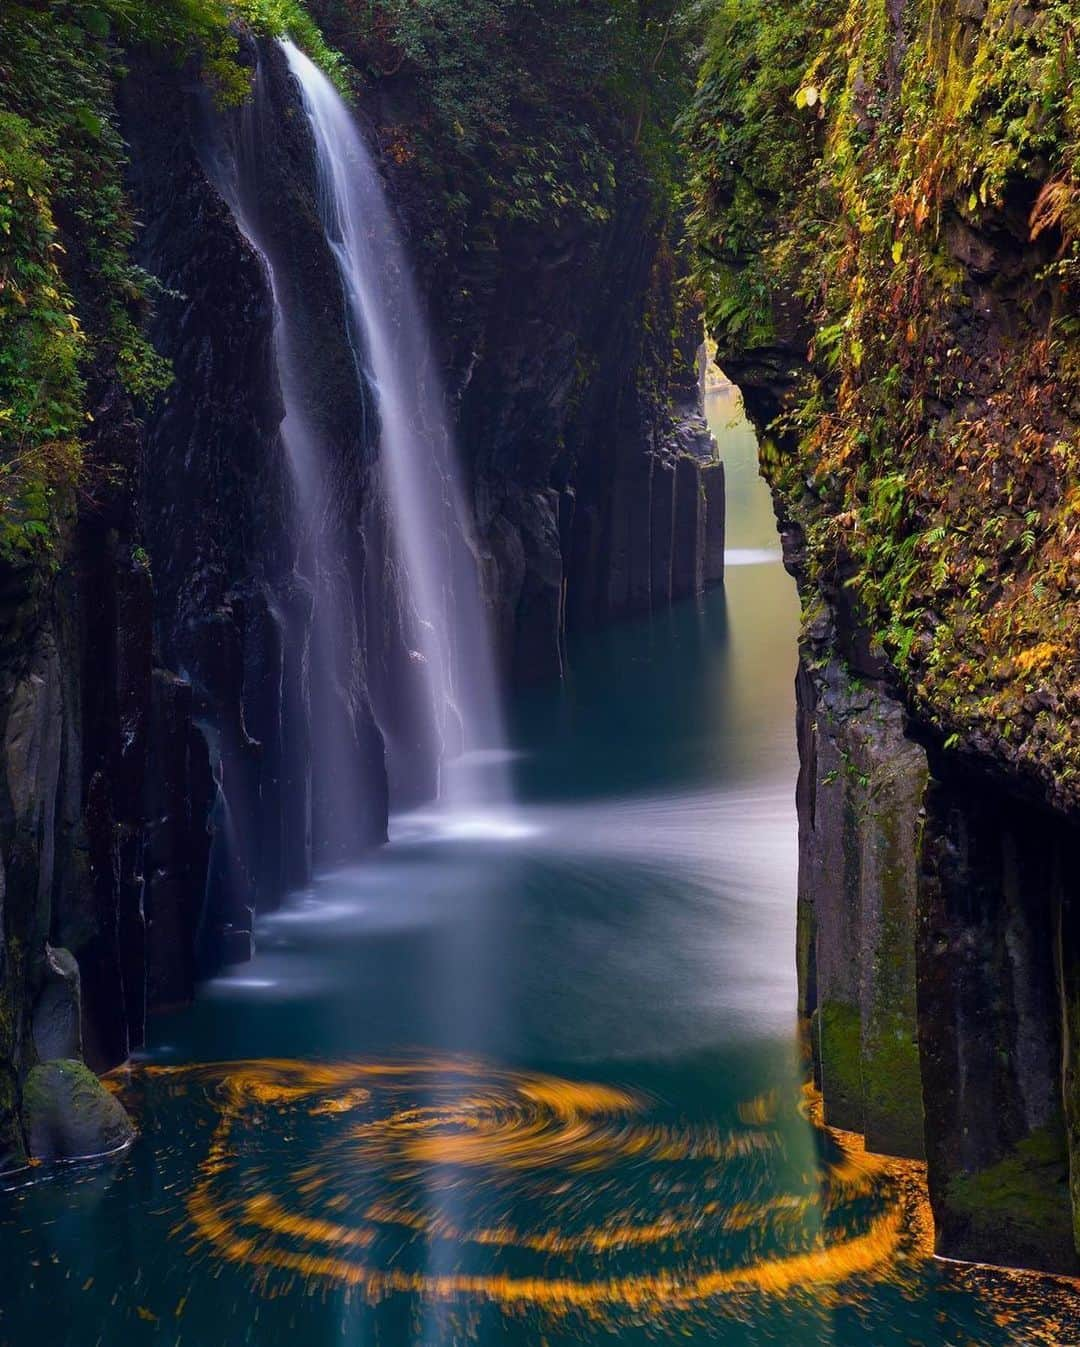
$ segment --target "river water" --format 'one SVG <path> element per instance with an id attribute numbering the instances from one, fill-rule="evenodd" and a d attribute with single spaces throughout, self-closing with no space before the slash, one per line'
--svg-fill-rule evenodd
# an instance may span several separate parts
<path id="1" fill-rule="evenodd" d="M 794 667 L 798 601 L 780 562 L 768 493 L 757 477 L 753 437 L 731 395 L 713 393 L 708 410 L 729 470 L 729 571 L 725 588 L 653 619 L 620 625 L 576 643 L 567 684 L 521 697 L 513 719 L 515 810 L 446 819 L 434 811 L 397 820 L 390 846 L 364 865 L 324 876 L 259 926 L 257 959 L 206 986 L 194 1008 L 154 1024 L 152 1051 L 116 1082 L 143 1131 L 132 1153 L 112 1163 L 72 1167 L 0 1193 L 0 1344 L 134 1344 L 432 1347 L 436 1344 L 692 1343 L 946 1347 L 1080 1343 L 1070 1289 L 1035 1278 L 948 1268 L 929 1260 L 919 1170 L 878 1160 L 816 1126 L 795 1019 Z"/>

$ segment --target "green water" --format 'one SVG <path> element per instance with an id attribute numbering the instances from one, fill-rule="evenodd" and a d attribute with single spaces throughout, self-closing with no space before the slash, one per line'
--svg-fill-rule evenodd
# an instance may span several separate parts
<path id="1" fill-rule="evenodd" d="M 895 1179 L 875 1168 L 860 1169 L 806 1117 L 794 1008 L 795 771 L 793 684 L 798 603 L 779 558 L 768 494 L 755 475 L 753 438 L 728 398 L 713 396 L 709 409 L 728 464 L 731 564 L 725 589 L 651 620 L 620 626 L 577 643 L 568 684 L 524 697 L 514 712 L 515 810 L 450 821 L 434 813 L 398 821 L 391 846 L 365 865 L 325 877 L 260 926 L 258 958 L 206 987 L 193 1009 L 154 1024 L 152 1051 L 123 1087 L 143 1134 L 132 1154 L 110 1164 L 69 1168 L 0 1194 L 0 1344 L 97 1344 L 409 1344 L 760 1343 L 934 1347 L 1080 1341 L 1068 1293 L 1045 1282 L 944 1269 L 917 1252 Z"/>

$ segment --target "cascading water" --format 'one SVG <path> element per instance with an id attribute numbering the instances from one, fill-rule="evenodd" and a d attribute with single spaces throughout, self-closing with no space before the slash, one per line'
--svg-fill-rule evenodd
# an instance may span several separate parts
<path id="1" fill-rule="evenodd" d="M 267 104 L 262 66 L 256 66 L 254 95 L 242 112 L 235 142 L 231 144 L 218 120 L 207 150 L 209 169 L 240 230 L 264 262 L 274 308 L 274 353 L 284 412 L 280 431 L 292 489 L 288 529 L 294 554 L 291 592 L 271 596 L 270 606 L 280 629 L 280 639 L 303 690 L 289 708 L 287 775 L 302 798 L 299 807 L 304 817 L 306 861 L 293 867 L 302 876 L 313 862 L 327 864 L 345 860 L 385 834 L 385 799 L 379 797 L 377 765 L 383 752 L 357 684 L 358 653 L 361 645 L 347 545 L 348 526 L 324 443 L 312 419 L 304 373 L 309 355 L 294 324 L 260 203 L 261 115 Z M 298 760 L 311 756 L 308 767 Z"/>
<path id="2" fill-rule="evenodd" d="M 341 275 L 357 377 L 375 391 L 381 423 L 381 463 L 389 500 L 393 544 L 404 572 L 415 613 L 416 659 L 421 662 L 441 743 L 434 748 L 446 760 L 484 762 L 483 771 L 457 770 L 442 774 L 441 801 L 454 814 L 505 798 L 505 782 L 501 766 L 503 735 L 489 629 L 480 590 L 476 558 L 468 543 L 471 529 L 455 462 L 443 393 L 403 247 L 371 155 L 345 103 L 323 73 L 290 41 L 281 44 L 301 92 L 316 147 L 322 220 Z"/>

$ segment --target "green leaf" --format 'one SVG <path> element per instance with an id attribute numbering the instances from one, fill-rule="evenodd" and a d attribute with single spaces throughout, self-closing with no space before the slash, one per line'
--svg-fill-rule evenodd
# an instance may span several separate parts
<path id="1" fill-rule="evenodd" d="M 79 105 L 73 110 L 77 122 L 85 131 L 96 138 L 101 136 L 103 129 L 103 123 L 100 117 L 89 107 L 85 105 Z"/>
<path id="2" fill-rule="evenodd" d="M 101 10 L 86 10 L 82 15 L 82 22 L 88 32 L 101 39 L 107 39 L 110 34 L 111 26 L 109 16 Z"/>

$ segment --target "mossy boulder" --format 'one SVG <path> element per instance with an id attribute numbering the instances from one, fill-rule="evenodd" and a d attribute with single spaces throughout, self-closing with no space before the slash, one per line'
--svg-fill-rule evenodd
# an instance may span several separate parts
<path id="1" fill-rule="evenodd" d="M 73 1060 L 60 1060 L 37 1066 L 27 1076 L 23 1090 L 23 1126 L 31 1156 L 37 1160 L 52 1161 L 92 1158 L 116 1152 L 134 1141 L 135 1129 L 125 1110 L 85 1065 Z"/>

